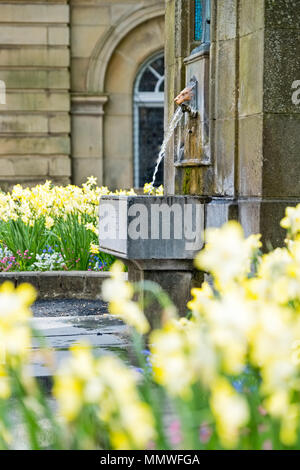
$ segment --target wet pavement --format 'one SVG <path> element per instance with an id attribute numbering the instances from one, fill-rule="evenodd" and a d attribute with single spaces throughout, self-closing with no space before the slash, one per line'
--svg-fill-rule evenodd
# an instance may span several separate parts
<path id="1" fill-rule="evenodd" d="M 54 413 L 57 413 L 55 400 L 48 394 L 52 388 L 52 377 L 59 369 L 60 364 L 69 357 L 69 347 L 77 343 L 82 342 L 90 344 L 95 356 L 107 354 L 114 354 L 129 364 L 131 360 L 129 330 L 119 319 L 107 314 L 107 305 L 100 301 L 78 300 L 67 300 L 38 300 L 32 308 L 34 315 L 31 321 L 33 329 L 33 341 L 31 363 L 28 373 L 35 376 L 46 393 L 47 401 Z M 12 401 L 11 418 L 14 424 L 13 429 L 13 449 L 30 449 L 28 437 L 22 418 L 17 408 Z M 45 447 L 47 447 L 47 429 L 49 425 L 46 421 L 39 420 L 39 424 L 45 432 Z M 43 345 L 48 347 L 51 354 L 46 354 L 41 350 Z"/>
<path id="2" fill-rule="evenodd" d="M 32 308 L 33 313 L 35 317 L 40 317 L 73 316 L 77 317 L 80 316 L 99 315 L 104 314 L 108 312 L 108 304 L 100 300 L 88 300 L 66 299 L 48 299 L 46 300 L 37 300 L 34 304 Z"/>
<path id="3" fill-rule="evenodd" d="M 129 346 L 129 329 L 117 318 L 107 314 L 107 306 L 99 301 L 69 300 L 40 300 L 35 303 L 33 307 L 34 316 L 31 322 L 34 332 L 32 352 L 32 364 L 30 373 L 37 377 L 42 379 L 50 378 L 58 370 L 59 366 L 70 354 L 68 350 L 74 344 L 83 342 L 90 344 L 96 356 L 110 353 L 115 354 L 127 361 Z M 40 353 L 42 344 L 51 350 L 50 358 Z"/>

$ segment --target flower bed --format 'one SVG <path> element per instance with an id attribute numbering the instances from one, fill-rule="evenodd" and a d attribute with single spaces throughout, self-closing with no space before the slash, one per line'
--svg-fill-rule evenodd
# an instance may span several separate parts
<path id="1" fill-rule="evenodd" d="M 52 185 L 49 181 L 42 185 L 38 185 L 30 189 L 16 184 L 11 193 L 0 192 L 0 271 L 50 271 L 54 270 L 99 271 L 107 271 L 114 260 L 112 256 L 99 252 L 98 237 L 98 208 L 101 195 L 112 194 L 107 187 L 98 187 L 95 177 L 89 177 L 86 183 L 79 187 L 72 185 L 64 187 Z M 134 194 L 134 190 L 128 191 L 118 191 L 113 194 Z M 149 193 L 152 189 L 148 186 L 144 190 Z"/>

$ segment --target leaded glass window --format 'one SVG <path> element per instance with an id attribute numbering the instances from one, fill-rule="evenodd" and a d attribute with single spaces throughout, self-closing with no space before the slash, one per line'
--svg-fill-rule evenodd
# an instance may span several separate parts
<path id="1" fill-rule="evenodd" d="M 202 41 L 203 27 L 203 15 L 202 0 L 195 0 L 195 33 L 194 31 L 195 37 L 195 41 Z"/>
<path id="2" fill-rule="evenodd" d="M 210 42 L 210 0 L 194 0 L 194 40 L 198 42 L 204 43 L 206 44 Z"/>
<path id="3" fill-rule="evenodd" d="M 134 89 L 134 183 L 135 187 L 143 187 L 145 183 L 151 182 L 158 154 L 163 140 L 164 128 L 164 57 L 162 53 L 159 53 L 149 59 L 141 68 L 137 76 Z M 155 185 L 159 185 L 163 183 L 163 165 L 161 163 L 157 176 Z"/>

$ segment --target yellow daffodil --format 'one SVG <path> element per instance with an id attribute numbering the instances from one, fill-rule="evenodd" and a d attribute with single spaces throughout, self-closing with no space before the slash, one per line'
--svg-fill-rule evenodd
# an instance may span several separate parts
<path id="1" fill-rule="evenodd" d="M 100 251 L 99 247 L 100 246 L 93 243 L 91 243 L 90 246 L 90 252 L 93 254 L 99 254 Z"/>
<path id="2" fill-rule="evenodd" d="M 227 448 L 233 448 L 238 444 L 240 429 L 247 424 L 249 417 L 249 412 L 247 403 L 245 399 L 235 391 L 228 381 L 223 378 L 219 378 L 212 387 L 212 395 L 210 401 L 212 411 L 216 419 L 217 430 L 223 445 Z"/>

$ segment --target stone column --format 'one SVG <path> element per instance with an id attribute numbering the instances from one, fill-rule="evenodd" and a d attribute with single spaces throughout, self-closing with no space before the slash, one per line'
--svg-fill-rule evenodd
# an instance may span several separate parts
<path id="1" fill-rule="evenodd" d="M 294 84 L 300 77 L 300 2 L 296 0 L 262 0 L 248 1 L 242 0 L 240 4 L 238 23 L 239 29 L 239 67 L 238 71 L 239 101 L 236 182 L 236 191 L 241 201 L 239 216 L 247 231 L 261 231 L 266 242 L 271 242 L 274 247 L 282 240 L 283 234 L 278 225 L 286 206 L 300 202 L 300 105 L 293 100 Z"/>
<path id="2" fill-rule="evenodd" d="M 212 196 L 212 201 L 207 205 L 206 226 L 218 226 L 233 218 L 241 221 L 246 233 L 261 232 L 266 246 L 270 244 L 277 246 L 282 243 L 285 232 L 278 227 L 286 206 L 297 204 L 300 200 L 300 107 L 297 90 L 300 78 L 300 2 L 296 0 L 211 0 L 212 13 L 211 21 L 210 72 L 209 82 L 210 92 L 210 166 L 199 168 L 197 178 L 193 177 L 192 168 L 188 168 L 189 184 L 184 179 L 175 185 L 175 193 Z M 174 152 L 166 158 L 167 190 L 172 191 L 174 183 Z M 167 57 L 167 81 L 172 81 L 172 76 L 178 73 L 178 66 L 170 53 Z M 179 26 L 174 29 L 175 41 L 170 42 L 176 52 L 181 36 L 185 36 Z M 173 92 L 168 95 L 169 109 L 173 108 Z M 167 13 L 174 23 L 175 12 L 169 7 Z M 201 152 L 201 141 L 198 145 L 199 156 Z"/>
<path id="3" fill-rule="evenodd" d="M 174 305 L 175 305 L 180 316 L 185 316 L 187 311 L 187 303 L 191 298 L 191 289 L 194 287 L 199 287 L 202 283 L 204 279 L 203 273 L 199 273 L 195 268 L 192 260 L 155 260 L 126 260 L 126 265 L 128 265 L 128 280 L 133 283 L 142 283 L 153 282 L 159 285 L 167 294 Z M 144 311 L 150 323 L 152 328 L 157 328 L 161 326 L 161 316 L 162 308 L 153 295 L 146 291 L 139 294 L 136 298 L 143 303 Z"/>
<path id="4" fill-rule="evenodd" d="M 261 232 L 266 245 L 278 246 L 283 242 L 284 231 L 278 226 L 286 206 L 300 203 L 300 106 L 292 99 L 295 81 L 300 80 L 300 3 L 295 0 L 213 0 L 212 19 L 213 30 L 211 52 L 212 63 L 211 90 L 211 123 L 214 129 L 213 154 L 215 180 L 213 189 L 215 197 L 207 212 L 207 225 L 220 225 L 230 218 L 236 218 L 242 223 L 246 234 Z"/>
<path id="5" fill-rule="evenodd" d="M 72 155 L 73 177 L 73 183 L 79 185 L 83 183 L 87 177 L 92 175 L 98 178 L 98 183 L 100 186 L 103 182 L 103 118 L 104 112 L 103 108 L 108 99 L 107 95 L 88 95 L 73 93 L 72 98 Z"/>

